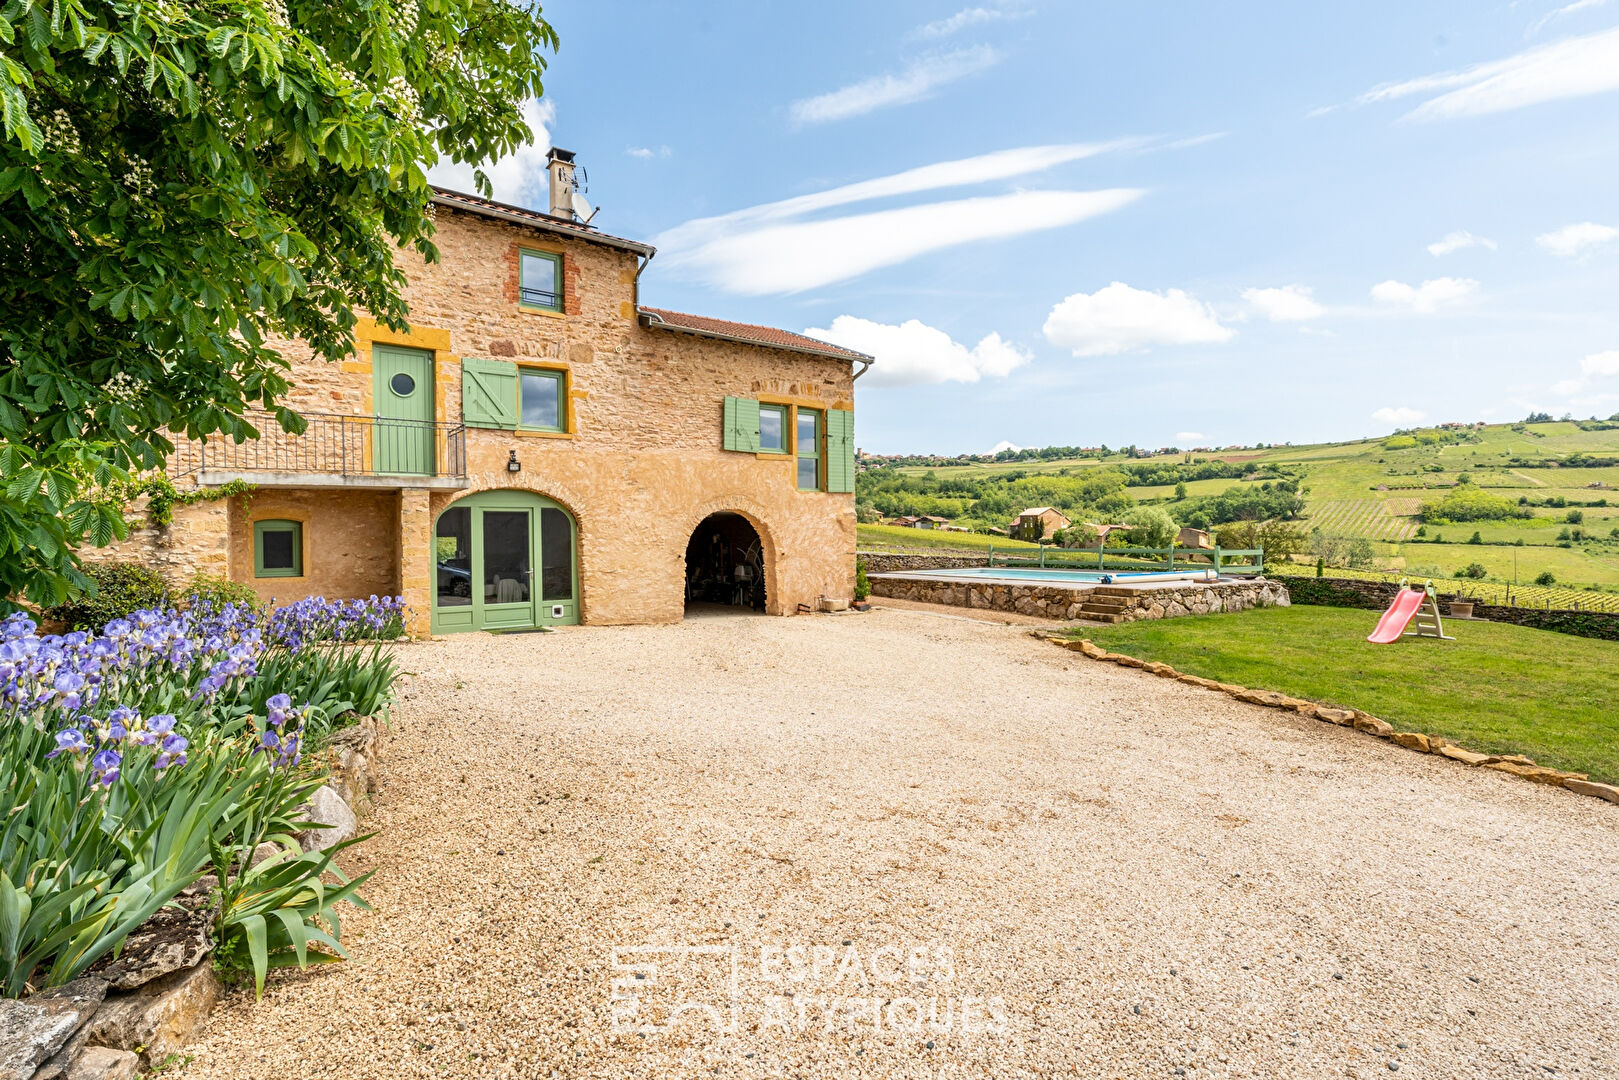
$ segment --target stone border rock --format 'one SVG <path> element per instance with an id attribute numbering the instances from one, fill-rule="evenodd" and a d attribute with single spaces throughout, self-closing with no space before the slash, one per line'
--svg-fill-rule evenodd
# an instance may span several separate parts
<path id="1" fill-rule="evenodd" d="M 1469 751 L 1438 735 L 1398 731 L 1390 723 L 1359 710 L 1335 708 L 1272 691 L 1247 688 L 1179 672 L 1166 663 L 1145 661 L 1133 656 L 1109 652 L 1088 639 L 1073 640 L 1037 631 L 1038 635 L 1063 647 L 1099 661 L 1117 664 L 1224 694 L 1251 704 L 1288 710 L 1329 723 L 1350 727 L 1418 752 L 1436 754 L 1466 765 L 1484 767 L 1619 804 L 1619 787 L 1590 781 L 1587 774 L 1562 771 L 1539 765 L 1524 755 L 1493 755 Z"/>
<path id="2" fill-rule="evenodd" d="M 215 914 L 208 902 L 211 874 L 181 895 L 179 908 L 164 907 L 128 937 L 117 961 L 102 961 L 74 982 L 21 999 L 0 999 L 0 1080 L 131 1080 L 145 1070 L 160 1070 L 196 1038 L 224 991 L 213 969 L 208 931 Z M 305 808 L 309 820 L 330 826 L 300 834 L 304 850 L 323 850 L 354 835 L 376 785 L 375 766 L 380 748 L 380 724 L 369 717 L 335 734 L 324 752 L 329 770 L 329 782 L 317 790 Z M 253 853 L 252 864 L 283 856 L 281 849 L 265 844 Z"/>

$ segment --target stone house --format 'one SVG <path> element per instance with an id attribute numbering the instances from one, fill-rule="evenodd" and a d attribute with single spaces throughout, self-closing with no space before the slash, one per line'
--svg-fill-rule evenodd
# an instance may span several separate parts
<path id="1" fill-rule="evenodd" d="M 1057 531 L 1068 528 L 1072 522 L 1063 514 L 1051 506 L 1027 508 L 1011 521 L 1008 531 L 1012 538 L 1029 542 L 1039 542 L 1051 539 Z"/>
<path id="2" fill-rule="evenodd" d="M 572 154 L 552 150 L 549 214 L 435 188 L 438 264 L 401 251 L 411 326 L 399 331 L 362 318 L 351 357 L 336 366 L 316 360 L 297 342 L 285 343 L 295 386 L 287 401 L 309 421 L 302 436 L 286 435 L 269 417 L 251 417 L 262 437 L 237 446 L 219 438 L 181 445 L 169 464 L 176 485 L 216 490 L 236 480 L 253 485 L 251 494 L 178 506 L 171 526 L 144 528 L 102 558 L 142 558 L 179 583 L 200 570 L 249 584 L 266 600 L 403 594 L 415 633 L 570 624 L 676 622 L 690 597 L 747 603 L 785 615 L 853 596 L 855 545 L 853 389 L 871 357 L 790 332 L 642 306 L 638 281 L 655 249 L 590 227 L 573 214 Z"/>

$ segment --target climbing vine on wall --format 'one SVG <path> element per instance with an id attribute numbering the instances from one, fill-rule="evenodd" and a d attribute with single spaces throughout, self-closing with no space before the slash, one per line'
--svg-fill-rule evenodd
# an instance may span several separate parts
<path id="1" fill-rule="evenodd" d="M 153 523 L 162 528 L 171 524 L 175 507 L 227 499 L 234 496 L 242 496 L 244 508 L 257 486 L 241 480 L 234 480 L 215 488 L 177 489 L 165 473 L 153 473 L 114 484 L 105 491 L 108 499 L 126 507 L 142 496 L 147 499 L 146 512 Z"/>

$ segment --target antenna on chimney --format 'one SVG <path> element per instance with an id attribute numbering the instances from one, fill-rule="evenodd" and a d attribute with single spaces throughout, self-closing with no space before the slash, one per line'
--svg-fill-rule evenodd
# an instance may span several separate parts
<path id="1" fill-rule="evenodd" d="M 588 190 L 586 170 L 575 164 L 575 153 L 552 146 L 547 156 L 549 177 L 550 201 L 549 212 L 551 216 L 588 224 L 598 211 L 580 193 Z"/>

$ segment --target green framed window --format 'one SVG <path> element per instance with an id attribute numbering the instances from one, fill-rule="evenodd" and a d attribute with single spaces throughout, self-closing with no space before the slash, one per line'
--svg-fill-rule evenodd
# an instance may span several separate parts
<path id="1" fill-rule="evenodd" d="M 303 527 L 301 522 L 286 520 L 263 520 L 254 523 L 254 576 L 258 578 L 289 577 L 303 577 Z"/>
<path id="2" fill-rule="evenodd" d="M 519 426 L 527 430 L 561 432 L 566 430 L 566 372 L 558 369 L 518 368 Z"/>
<path id="3" fill-rule="evenodd" d="M 785 405 L 766 404 L 762 403 L 759 406 L 759 451 L 785 454 L 789 452 L 788 440 L 789 420 L 789 407 Z"/>
<path id="4" fill-rule="evenodd" d="M 799 408 L 797 412 L 796 431 L 797 485 L 800 490 L 819 490 L 823 473 L 822 464 L 822 434 L 823 428 L 822 413 L 818 410 Z"/>
<path id="5" fill-rule="evenodd" d="M 563 311 L 563 276 L 562 255 L 555 253 L 524 249 L 520 253 L 520 271 L 519 298 L 521 306 L 557 312 Z"/>

